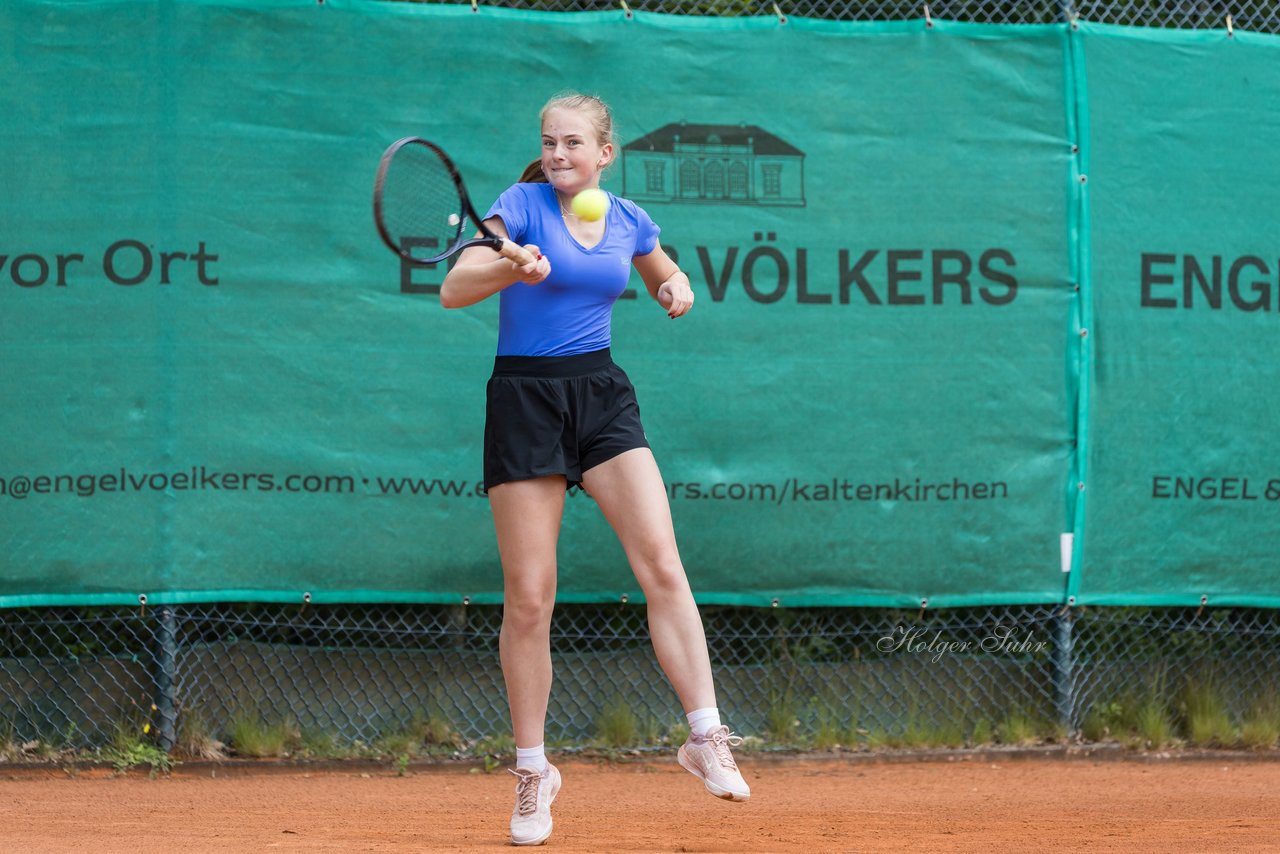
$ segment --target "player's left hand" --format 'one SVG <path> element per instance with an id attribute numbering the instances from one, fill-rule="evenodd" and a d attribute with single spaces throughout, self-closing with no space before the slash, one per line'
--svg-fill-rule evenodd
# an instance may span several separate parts
<path id="1" fill-rule="evenodd" d="M 535 258 L 534 264 L 526 265 L 520 265 L 513 261 L 511 263 L 520 281 L 528 285 L 535 285 L 545 280 L 549 275 L 551 271 L 550 261 L 541 254 L 539 247 L 534 244 L 529 244 L 522 247 Z"/>
<path id="2" fill-rule="evenodd" d="M 694 294 L 687 281 L 682 275 L 668 280 L 658 287 L 657 298 L 660 305 L 667 310 L 668 316 L 673 319 L 685 314 L 692 308 L 694 301 Z"/>

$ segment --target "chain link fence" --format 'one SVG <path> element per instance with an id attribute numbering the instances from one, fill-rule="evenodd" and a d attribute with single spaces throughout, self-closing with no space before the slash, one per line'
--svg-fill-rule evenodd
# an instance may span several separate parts
<path id="1" fill-rule="evenodd" d="M 1131 2 L 1092 2 L 1088 0 L 1026 0 L 1022 2 L 994 2 L 990 0 L 791 0 L 591 0 L 506 0 L 482 5 L 550 11 L 589 11 L 624 10 L 683 15 L 720 16 L 789 16 L 848 21 L 877 21 L 931 18 L 969 22 L 1007 24 L 1041 24 L 1076 20 L 1143 27 L 1195 29 L 1228 29 L 1228 15 L 1232 19 L 1230 27 L 1257 32 L 1280 33 L 1280 3 L 1275 0 L 1241 0 L 1237 2 L 1193 0 L 1135 0 Z M 395 2 L 416 2 L 420 0 L 395 0 Z"/>
<path id="2" fill-rule="evenodd" d="M 1252 609 L 1110 609 L 1033 606 L 908 612 L 872 609 L 770 609 L 706 607 L 703 612 L 721 706 L 733 727 L 762 747 L 956 746 L 1115 736 L 1138 716 L 1159 709 L 1174 735 L 1191 736 L 1189 717 L 1197 703 L 1213 703 L 1235 732 L 1256 713 L 1280 723 L 1280 612 Z M 501 606 L 308 606 L 207 604 L 141 609 L 23 609 L 0 611 L 0 749 L 15 755 L 24 744 L 93 749 L 126 733 L 149 733 L 161 747 L 189 754 L 213 740 L 236 744 L 236 727 L 246 720 L 289 727 L 298 743 L 373 744 L 431 721 L 437 740 L 465 754 L 505 739 L 509 726 L 498 652 Z M 671 741 L 684 719 L 680 708 L 652 653 L 643 605 L 559 605 L 554 616 L 552 638 L 555 679 L 547 729 L 548 741 L 563 746 L 656 747 Z"/>

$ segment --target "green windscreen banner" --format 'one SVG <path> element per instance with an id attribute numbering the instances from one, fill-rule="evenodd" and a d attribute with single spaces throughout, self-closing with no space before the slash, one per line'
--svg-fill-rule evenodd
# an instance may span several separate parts
<path id="1" fill-rule="evenodd" d="M 1090 283 L 1093 318 L 1087 402 L 1089 416 L 1079 602 L 1108 604 L 1280 604 L 1280 231 L 1280 39 L 1241 33 L 1160 33 L 1084 26 L 1081 43 L 1088 78 Z"/>
<path id="2" fill-rule="evenodd" d="M 361 0 L 13 0 L 0 12 L 0 606 L 205 601 L 500 601 L 503 581 L 481 471 L 485 386 L 497 340 L 497 299 L 450 311 L 437 301 L 443 269 L 404 267 L 378 240 L 371 218 L 371 184 L 382 149 L 404 135 L 428 137 L 455 157 L 481 213 L 539 152 L 539 108 L 567 89 L 599 94 L 615 111 L 618 156 L 602 185 L 642 206 L 662 228 L 662 244 L 688 274 L 698 301 L 690 315 L 671 322 L 635 278 L 614 311 L 613 356 L 634 380 L 694 592 L 702 603 L 927 607 L 1061 601 L 1069 594 L 1138 600 L 1201 591 L 1275 598 L 1277 582 L 1263 571 L 1280 505 L 1150 499 L 1153 477 L 1246 477 L 1255 492 L 1278 476 L 1267 420 L 1276 310 L 1241 310 L 1231 295 L 1260 299 L 1251 282 L 1276 277 L 1275 208 L 1275 40 L 1082 27 L 711 19 L 623 13 L 558 14 Z M 640 594 L 617 540 L 587 493 L 567 498 L 558 556 L 561 601 L 609 601 Z M 1145 268 L 1153 298 L 1181 298 L 1187 255 L 1208 275 L 1222 258 L 1221 309 L 1138 305 Z M 1224 98 L 1197 59 L 1233 80 Z M 1171 68 L 1196 85 L 1170 86 Z"/>

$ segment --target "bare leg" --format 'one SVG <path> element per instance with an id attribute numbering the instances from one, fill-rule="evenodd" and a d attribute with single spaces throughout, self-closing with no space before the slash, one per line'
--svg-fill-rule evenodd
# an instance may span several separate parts
<path id="1" fill-rule="evenodd" d="M 703 626 L 677 548 L 665 486 L 650 449 L 642 448 L 626 452 L 588 470 L 583 476 L 584 485 L 617 534 L 648 603 L 649 628 L 657 658 L 680 699 L 685 712 L 716 706 L 713 680 Z"/>
<path id="2" fill-rule="evenodd" d="M 504 606 L 500 642 L 500 655 L 517 747 L 531 748 L 544 743 L 544 727 L 552 678 L 549 633 L 556 589 L 556 549 L 563 512 L 566 480 L 558 476 L 511 482 L 495 486 L 488 491 L 504 576 Z"/>

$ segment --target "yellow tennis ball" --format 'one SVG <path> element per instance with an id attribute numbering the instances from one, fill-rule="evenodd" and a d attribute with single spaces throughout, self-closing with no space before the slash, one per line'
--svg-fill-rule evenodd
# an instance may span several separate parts
<path id="1" fill-rule="evenodd" d="M 598 221 L 606 215 L 609 203 L 607 193 L 597 188 L 590 188 L 581 192 L 574 197 L 571 203 L 571 210 L 579 219 L 587 221 Z"/>

